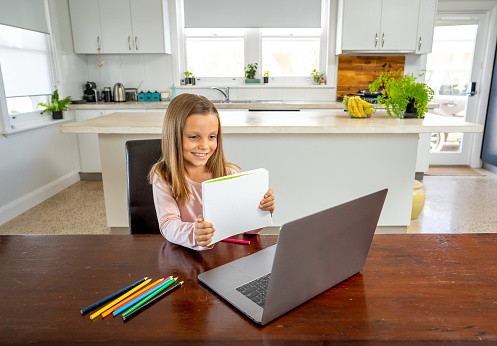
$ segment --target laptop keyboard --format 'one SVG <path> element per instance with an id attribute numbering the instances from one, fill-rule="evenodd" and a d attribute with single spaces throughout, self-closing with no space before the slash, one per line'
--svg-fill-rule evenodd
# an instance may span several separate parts
<path id="1" fill-rule="evenodd" d="M 262 307 L 265 307 L 266 296 L 269 283 L 270 273 L 268 274 L 256 279 L 236 288 L 236 290 L 244 295 L 255 303 Z"/>

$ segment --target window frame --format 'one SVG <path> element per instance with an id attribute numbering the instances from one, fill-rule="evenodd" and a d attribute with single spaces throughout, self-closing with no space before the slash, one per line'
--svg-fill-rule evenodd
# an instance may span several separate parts
<path id="1" fill-rule="evenodd" d="M 244 49 L 244 67 L 248 64 L 257 62 L 259 67 L 257 72 L 257 76 L 262 79 L 264 71 L 262 71 L 262 29 L 256 28 L 245 28 Z M 179 69 L 175 74 L 174 78 L 180 86 L 183 86 L 180 81 L 184 80 L 184 73 L 187 69 L 186 60 L 186 35 L 184 27 L 184 4 L 182 0 L 177 0 L 177 5 L 178 19 L 177 23 L 179 52 L 176 65 Z M 333 72 L 328 70 L 328 51 L 329 39 L 328 35 L 329 23 L 329 1 L 323 1 L 321 25 L 320 33 L 319 70 L 327 75 Z M 192 71 L 196 78 L 196 86 L 202 86 L 204 87 L 214 85 L 246 86 L 244 76 L 220 77 L 204 77 L 195 75 L 195 71 Z M 314 84 L 310 70 L 309 75 L 294 77 L 282 76 L 278 77 L 269 75 L 272 86 L 308 86 Z"/>
<path id="2" fill-rule="evenodd" d="M 72 120 L 72 119 L 53 120 L 46 112 L 42 114 L 40 109 L 33 111 L 13 114 L 9 114 L 5 89 L 0 62 L 0 120 L 2 125 L 0 129 L 3 135 L 7 137 L 11 135 L 15 135 L 20 133 L 58 124 Z M 56 53 L 56 45 L 51 28 L 51 24 L 50 19 L 48 3 L 44 0 L 46 18 L 48 25 L 48 33 L 46 33 L 48 65 L 50 80 L 49 82 L 52 86 L 53 90 L 57 89 L 60 82 L 58 72 L 58 63 Z M 50 100 L 51 94 L 47 94 L 47 99 Z M 23 95 L 26 96 L 40 96 L 38 95 Z"/>

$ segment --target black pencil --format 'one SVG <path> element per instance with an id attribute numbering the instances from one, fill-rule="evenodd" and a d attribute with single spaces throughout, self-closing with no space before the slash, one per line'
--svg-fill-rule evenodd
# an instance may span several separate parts
<path id="1" fill-rule="evenodd" d="M 117 292 L 109 296 L 104 298 L 101 300 L 87 307 L 82 309 L 81 312 L 82 315 L 95 308 L 112 299 L 131 289 L 135 287 L 147 279 L 148 279 L 148 277 L 144 277 L 146 278 L 141 279 L 125 288 L 124 288 Z"/>
<path id="2" fill-rule="evenodd" d="M 126 321 L 128 320 L 134 315 L 145 309 L 151 305 L 156 301 L 160 299 L 166 295 L 179 287 L 181 287 L 183 283 L 183 281 L 181 281 L 152 299 L 141 306 L 127 315 L 123 315 L 123 320 Z"/>

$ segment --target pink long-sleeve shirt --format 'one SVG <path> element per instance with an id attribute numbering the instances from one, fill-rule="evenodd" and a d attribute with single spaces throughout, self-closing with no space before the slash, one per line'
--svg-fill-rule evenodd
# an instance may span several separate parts
<path id="1" fill-rule="evenodd" d="M 195 226 L 198 216 L 202 214 L 202 190 L 201 183 L 194 182 L 185 176 L 187 182 L 192 195 L 183 205 L 178 205 L 173 196 L 171 188 L 156 174 L 153 180 L 153 194 L 156 212 L 161 233 L 167 240 L 173 243 L 197 250 L 205 250 L 213 247 L 213 244 L 206 247 L 197 245 L 194 234 Z"/>
<path id="2" fill-rule="evenodd" d="M 204 250 L 213 248 L 214 244 L 205 247 L 197 245 L 194 234 L 195 224 L 199 215 L 202 215 L 202 184 L 193 181 L 185 175 L 191 194 L 190 198 L 182 205 L 178 205 L 173 196 L 171 188 L 156 174 L 153 180 L 153 194 L 156 212 L 161 233 L 167 240 L 173 243 L 197 250 Z M 230 174 L 234 174 L 238 171 L 232 168 Z"/>

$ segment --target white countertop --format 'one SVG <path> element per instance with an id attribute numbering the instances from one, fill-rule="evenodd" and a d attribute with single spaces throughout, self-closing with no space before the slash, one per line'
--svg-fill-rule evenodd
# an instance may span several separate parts
<path id="1" fill-rule="evenodd" d="M 233 101 L 233 103 L 223 103 L 213 102 L 218 109 L 344 109 L 343 103 L 334 101 L 283 101 L 259 100 L 257 101 Z M 166 109 L 170 102 L 162 101 L 150 101 L 146 102 L 130 101 L 125 102 L 101 102 L 81 104 L 69 104 L 69 110 L 77 110 L 126 109 Z M 439 104 L 432 103 L 428 104 L 428 108 L 437 108 Z"/>
<path id="2" fill-rule="evenodd" d="M 397 133 L 468 132 L 483 132 L 483 125 L 465 122 L 461 122 L 459 118 L 450 118 L 427 113 L 424 119 L 409 119 L 389 118 L 384 111 L 377 111 L 371 118 L 363 119 L 351 119 L 343 110 L 329 111 L 311 111 L 303 112 L 281 111 L 277 112 L 267 111 L 250 112 L 246 110 L 223 112 L 221 108 L 220 114 L 223 133 L 242 133 L 246 134 L 269 133 L 370 133 L 382 134 Z M 60 132 L 65 133 L 118 134 L 162 134 L 162 128 L 163 112 L 118 112 L 92 119 L 60 126 Z"/>

